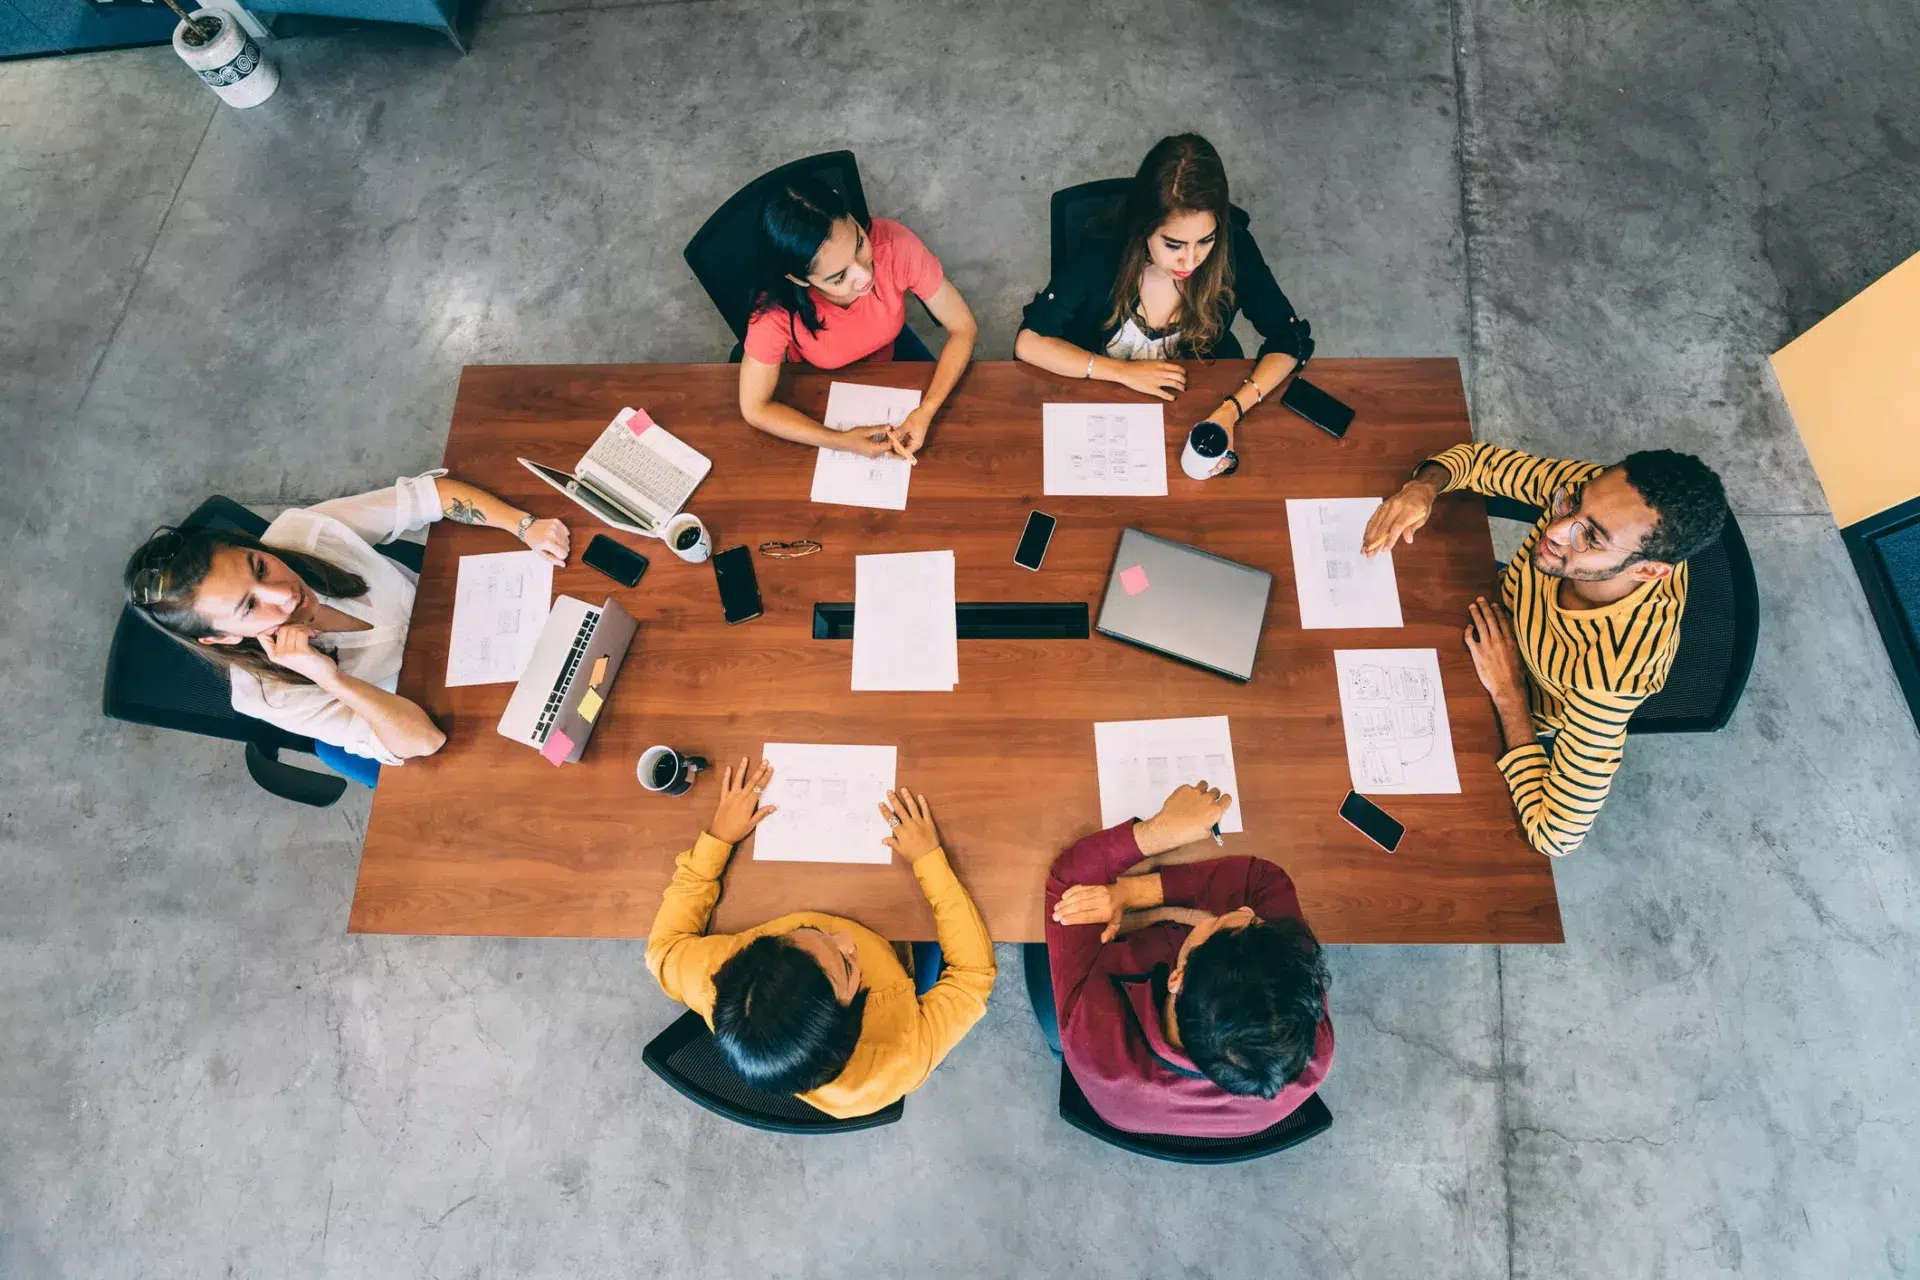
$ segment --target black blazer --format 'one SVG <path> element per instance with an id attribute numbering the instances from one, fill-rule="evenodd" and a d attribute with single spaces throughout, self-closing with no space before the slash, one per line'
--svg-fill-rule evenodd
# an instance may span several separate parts
<path id="1" fill-rule="evenodd" d="M 1022 327 L 1044 336 L 1061 338 L 1088 351 L 1102 353 L 1121 325 L 1108 323 L 1113 285 L 1119 270 L 1124 245 L 1116 239 L 1088 239 L 1064 270 L 1024 309 Z M 1291 355 L 1304 364 L 1315 348 L 1309 323 L 1300 318 L 1274 278 L 1249 230 L 1243 210 L 1232 210 L 1229 244 L 1234 272 L 1234 306 L 1221 307 L 1220 336 L 1209 351 L 1189 353 L 1200 358 L 1242 359 L 1244 351 L 1230 329 L 1236 314 L 1242 309 L 1264 340 L 1259 356 L 1276 352 Z"/>

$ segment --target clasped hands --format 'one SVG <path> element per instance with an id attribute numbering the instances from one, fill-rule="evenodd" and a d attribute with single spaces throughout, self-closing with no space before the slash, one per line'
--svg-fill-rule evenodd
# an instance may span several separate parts
<path id="1" fill-rule="evenodd" d="M 1163 908 L 1161 880 L 1149 861 L 1138 864 L 1111 884 L 1074 885 L 1066 890 L 1054 907 L 1053 921 L 1068 926 L 1105 923 L 1101 943 L 1113 940 L 1127 925 L 1127 913 L 1159 908 L 1161 918 L 1192 925 L 1211 919 L 1211 914 L 1194 908 Z M 1232 805 L 1232 796 L 1201 782 L 1176 788 L 1155 816 L 1135 824 L 1133 836 L 1146 859 L 1207 838 Z"/>

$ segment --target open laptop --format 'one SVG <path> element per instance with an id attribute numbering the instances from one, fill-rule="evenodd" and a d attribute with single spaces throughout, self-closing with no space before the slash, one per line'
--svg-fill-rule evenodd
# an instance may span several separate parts
<path id="1" fill-rule="evenodd" d="M 623 408 L 569 474 L 522 457 L 517 460 L 541 479 L 609 525 L 634 533 L 656 537 L 712 469 L 710 460 L 654 423 L 644 410 Z"/>
<path id="2" fill-rule="evenodd" d="M 497 727 L 500 734 L 541 751 L 556 729 L 564 733 L 572 747 L 554 759 L 555 763 L 579 761 L 601 713 L 590 720 L 578 713 L 581 700 L 591 686 L 603 701 L 607 699 L 636 632 L 637 621 L 611 598 L 598 607 L 562 594 L 555 599 L 537 643 Z M 600 659 L 607 659 L 606 669 L 597 683 L 592 678 Z"/>
<path id="3" fill-rule="evenodd" d="M 1270 573 L 1129 527 L 1121 536 L 1096 626 L 1098 632 L 1246 683 L 1251 679 L 1273 579 Z"/>

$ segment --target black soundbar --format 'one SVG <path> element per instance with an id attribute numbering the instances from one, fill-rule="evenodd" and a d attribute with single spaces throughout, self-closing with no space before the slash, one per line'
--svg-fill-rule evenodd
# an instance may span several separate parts
<path id="1" fill-rule="evenodd" d="M 1087 639 L 1090 633 L 1088 604 L 1081 602 L 1004 603 L 1000 602 L 957 602 L 956 607 L 957 639 Z M 854 630 L 854 606 L 850 603 L 815 603 L 813 617 L 812 637 L 817 640 L 851 640 Z"/>

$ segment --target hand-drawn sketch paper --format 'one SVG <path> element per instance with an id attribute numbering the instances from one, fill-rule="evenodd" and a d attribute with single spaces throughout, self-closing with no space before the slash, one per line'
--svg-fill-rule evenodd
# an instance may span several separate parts
<path id="1" fill-rule="evenodd" d="M 1243 831 L 1228 716 L 1097 723 L 1094 727 L 1097 767 L 1103 827 L 1111 827 L 1130 818 L 1152 817 L 1176 787 L 1203 781 L 1235 797 L 1219 825 L 1223 834 Z"/>
<path id="2" fill-rule="evenodd" d="M 774 768 L 762 802 L 779 807 L 755 831 L 753 860 L 807 861 L 886 864 L 893 854 L 884 843 L 891 831 L 878 809 L 896 779 L 897 747 L 767 742 L 762 756 Z"/>
<path id="3" fill-rule="evenodd" d="M 1364 794 L 1458 794 L 1460 790 L 1436 649 L 1384 649 L 1380 650 L 1336 650 L 1334 655 L 1353 788 Z"/>
<path id="4" fill-rule="evenodd" d="M 1362 537 L 1369 517 L 1381 504 L 1380 498 L 1349 498 L 1341 499 L 1287 499 L 1287 516 L 1302 629 L 1402 627 L 1403 623 L 1391 547 L 1370 558 L 1361 554 Z"/>
<path id="5" fill-rule="evenodd" d="M 1163 405 L 1050 403 L 1043 406 L 1043 492 L 1048 495 L 1106 495 L 1167 496 L 1168 490 Z"/>

